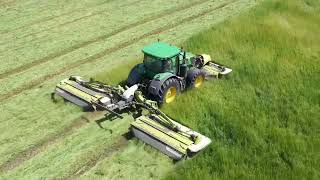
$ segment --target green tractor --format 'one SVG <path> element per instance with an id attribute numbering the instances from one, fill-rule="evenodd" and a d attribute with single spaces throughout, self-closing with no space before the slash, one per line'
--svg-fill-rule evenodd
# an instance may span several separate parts
<path id="1" fill-rule="evenodd" d="M 144 47 L 142 50 L 144 57 L 143 63 L 136 65 L 129 74 L 127 81 L 128 85 L 131 86 L 139 83 L 144 89 L 144 94 L 151 99 L 156 101 L 160 104 L 173 102 L 177 95 L 182 91 L 188 88 L 199 88 L 208 77 L 214 77 L 219 78 L 231 72 L 232 70 L 212 61 L 210 56 L 205 54 L 200 55 L 196 55 L 189 52 L 186 52 L 179 48 L 166 43 L 158 42 Z"/>

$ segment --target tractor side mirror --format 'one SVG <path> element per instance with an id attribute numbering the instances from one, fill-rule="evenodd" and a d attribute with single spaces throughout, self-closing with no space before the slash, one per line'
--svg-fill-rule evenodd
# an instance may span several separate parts
<path id="1" fill-rule="evenodd" d="M 163 69 L 166 70 L 170 69 L 171 67 L 171 61 L 169 60 L 165 60 L 161 62 L 163 62 Z"/>

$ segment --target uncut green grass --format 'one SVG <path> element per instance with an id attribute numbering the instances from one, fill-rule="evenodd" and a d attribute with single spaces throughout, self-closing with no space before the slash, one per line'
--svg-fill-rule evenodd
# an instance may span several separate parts
<path id="1" fill-rule="evenodd" d="M 187 93 L 174 104 L 167 106 L 165 110 L 179 119 L 212 138 L 213 143 L 202 155 L 180 166 L 167 179 L 185 179 L 216 178 L 227 179 L 231 178 L 274 179 L 318 179 L 320 167 L 319 162 L 319 120 L 320 116 L 319 97 L 320 38 L 319 33 L 320 24 L 319 1 L 300 1 L 286 0 L 284 1 L 265 1 L 261 7 L 242 17 L 233 20 L 219 27 L 213 28 L 194 37 L 185 43 L 186 47 L 195 52 L 208 52 L 214 57 L 231 66 L 234 71 L 226 80 L 209 83 L 201 90 Z M 182 110 L 187 103 L 190 110 L 186 113 Z"/>
<path id="2" fill-rule="evenodd" d="M 183 43 L 184 48 L 197 53 L 208 53 L 220 62 L 231 67 L 234 71 L 226 79 L 207 82 L 201 89 L 186 92 L 173 103 L 165 106 L 163 110 L 178 120 L 209 137 L 213 140 L 212 144 L 203 152 L 191 160 L 179 163 L 164 179 L 310 179 L 319 179 L 320 166 L 319 161 L 320 143 L 319 139 L 320 97 L 319 89 L 320 45 L 320 2 L 313 0 L 306 0 L 302 1 L 294 0 L 271 0 L 263 3 L 257 8 L 242 16 L 202 32 Z M 97 75 L 97 79 L 116 83 L 115 79 L 125 79 L 128 70 L 134 63 L 118 68 L 113 80 L 107 79 L 112 73 L 101 74 Z M 91 172 L 93 177 L 108 177 L 108 162 L 103 162 L 98 169 Z"/>

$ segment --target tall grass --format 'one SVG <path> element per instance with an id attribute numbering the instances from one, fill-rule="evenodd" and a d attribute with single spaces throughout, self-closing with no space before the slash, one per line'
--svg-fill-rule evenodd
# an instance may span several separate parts
<path id="1" fill-rule="evenodd" d="M 320 94 L 319 72 L 320 68 L 320 29 L 320 1 L 303 1 L 293 0 L 275 1 L 266 1 L 258 8 L 247 14 L 201 33 L 188 40 L 183 46 L 196 53 L 207 52 L 224 63 L 231 66 L 234 71 L 231 75 L 222 81 L 209 82 L 200 91 L 191 91 L 178 98 L 177 102 L 169 105 L 164 108 L 166 112 L 212 138 L 213 143 L 203 154 L 185 163 L 181 163 L 167 179 L 193 179 L 216 178 L 227 179 L 231 178 L 270 179 L 319 179 L 320 166 L 319 162 Z"/>
<path id="2" fill-rule="evenodd" d="M 320 58 L 320 2 L 315 0 L 271 0 L 263 3 L 257 8 L 239 17 L 194 36 L 184 43 L 184 48 L 197 53 L 208 53 L 219 61 L 233 68 L 233 73 L 225 79 L 209 82 L 201 89 L 186 92 L 173 103 L 164 107 L 164 111 L 196 130 L 212 138 L 213 144 L 201 154 L 190 161 L 179 163 L 174 171 L 166 177 L 170 179 L 227 179 L 231 178 L 268 179 L 319 179 L 320 166 L 319 161 L 320 96 L 319 62 Z M 113 82 L 125 79 L 128 71 L 134 64 L 129 64 L 116 70 L 117 75 Z M 98 75 L 98 79 L 103 80 L 111 74 Z"/>

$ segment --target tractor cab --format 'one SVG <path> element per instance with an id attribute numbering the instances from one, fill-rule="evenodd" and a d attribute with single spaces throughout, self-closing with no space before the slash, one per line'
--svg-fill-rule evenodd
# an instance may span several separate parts
<path id="1" fill-rule="evenodd" d="M 175 46 L 170 45 L 165 43 L 158 42 L 147 46 L 142 49 L 142 51 L 144 54 L 144 58 L 143 63 L 145 67 L 148 72 L 155 75 L 156 74 L 167 72 L 174 73 L 172 74 L 177 74 L 178 70 L 178 66 L 179 61 L 182 57 L 183 52 L 182 54 L 181 49 L 180 49 Z"/>

